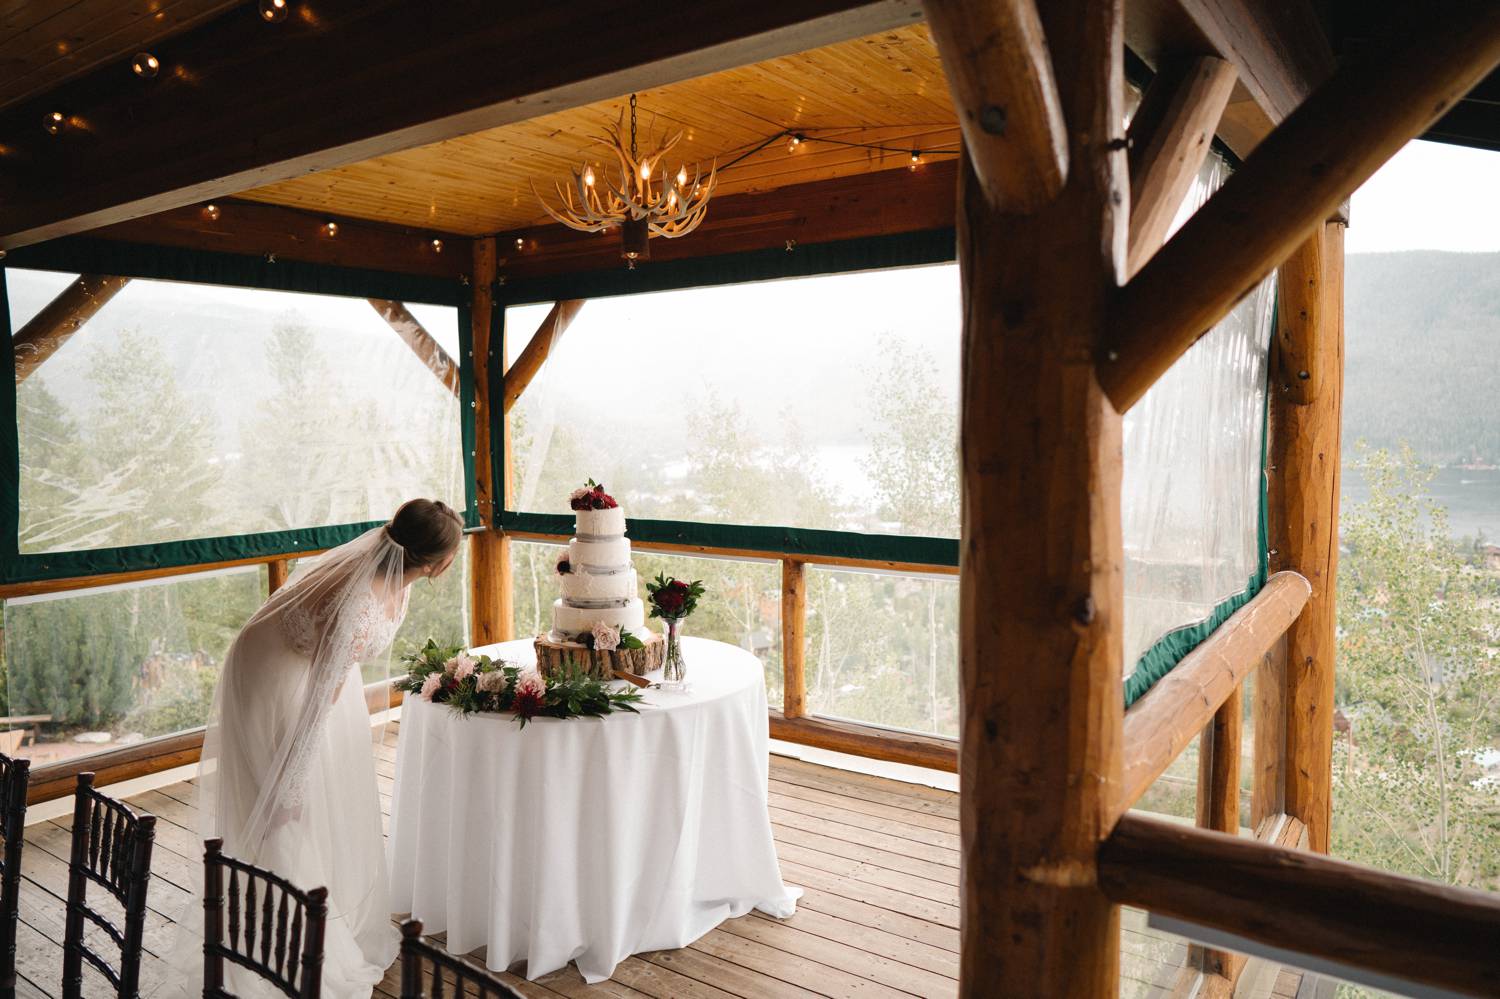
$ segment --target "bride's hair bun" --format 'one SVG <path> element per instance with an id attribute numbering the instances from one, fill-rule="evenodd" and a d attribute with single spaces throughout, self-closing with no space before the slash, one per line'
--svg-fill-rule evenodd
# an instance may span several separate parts
<path id="1" fill-rule="evenodd" d="M 421 498 L 408 501 L 399 508 L 386 528 L 388 535 L 404 550 L 404 570 L 420 569 L 441 563 L 456 550 L 462 538 L 463 526 L 461 516 L 447 504 L 439 500 Z"/>

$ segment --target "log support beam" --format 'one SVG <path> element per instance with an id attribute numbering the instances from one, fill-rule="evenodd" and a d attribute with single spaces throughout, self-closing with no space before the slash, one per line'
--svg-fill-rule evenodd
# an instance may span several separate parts
<path id="1" fill-rule="evenodd" d="M 1051 57 L 1034 0 L 990 0 L 981 4 L 959 0 L 925 0 L 924 4 L 930 28 L 944 57 L 944 67 L 969 158 L 983 193 L 994 208 L 1018 213 L 1035 210 L 1057 195 L 1068 173 L 1068 143 Z"/>
<path id="2" fill-rule="evenodd" d="M 1131 187 L 1131 206 L 1127 274 L 1133 274 L 1159 249 L 1211 148 L 1214 133 L 1234 88 L 1236 77 L 1232 64 L 1214 57 L 1203 56 L 1161 69 L 1152 81 L 1129 127 L 1129 164 Z"/>
<path id="3" fill-rule="evenodd" d="M 1122 412 L 1132 406 L 1172 363 L 1278 265 L 1360 185 L 1409 140 L 1420 133 L 1500 62 L 1500 4 L 1456 5 L 1441 16 L 1430 16 L 1386 54 L 1346 64 L 1278 127 L 1238 172 L 1122 288 L 1112 309 L 1112 335 L 1099 354 L 1100 378 L 1115 407 Z"/>
<path id="4" fill-rule="evenodd" d="M 1032 995 L 1042 982 L 1053 995 L 1113 996 L 1118 988 L 1119 916 L 1093 874 L 1097 843 L 1108 833 L 1120 772 L 1123 553 L 1120 521 L 1121 427 L 1088 358 L 1103 345 L 1109 299 L 1124 264 L 1126 185 L 1122 123 L 1121 4 L 1096 0 L 1058 0 L 1040 8 L 1069 143 L 1067 180 L 1058 194 L 1030 216 L 998 211 L 975 170 L 961 167 L 958 235 L 963 301 L 960 433 L 963 519 L 960 588 L 962 906 L 960 996 Z M 946 74 L 1000 71 L 961 63 L 998 57 L 1003 50 L 953 40 L 936 31 Z"/>
<path id="5" fill-rule="evenodd" d="M 15 360 L 15 382 L 20 385 L 108 303 L 131 279 L 123 277 L 84 274 L 68 286 L 13 335 L 12 341 Z"/>
<path id="6" fill-rule="evenodd" d="M 1121 795 L 1116 808 L 1117 815 L 1130 807 L 1215 717 L 1222 706 L 1232 698 L 1266 653 L 1301 615 L 1311 590 L 1308 581 L 1293 572 L 1281 572 L 1271 577 L 1261 591 L 1160 680 L 1125 713 Z M 1221 812 L 1228 808 L 1227 800 L 1218 807 Z"/>
<path id="7" fill-rule="evenodd" d="M 504 411 L 507 416 L 531 382 L 540 371 L 555 346 L 584 305 L 584 300 L 564 300 L 555 303 L 515 362 L 506 370 L 504 397 Z"/>
<path id="8" fill-rule="evenodd" d="M 1452 887 L 1328 858 L 1318 854 L 1130 814 L 1122 817 L 1098 854 L 1098 882 L 1113 901 L 1223 931 L 1252 942 L 1467 995 L 1500 995 L 1500 963 L 1495 960 L 1494 942 L 1500 935 L 1500 899 L 1487 892 Z"/>
<path id="9" fill-rule="evenodd" d="M 470 639 L 473 646 L 505 641 L 512 637 L 514 617 L 510 540 L 495 525 L 497 511 L 493 476 L 491 424 L 490 365 L 503 365 L 506 356 L 503 323 L 498 337 L 492 337 L 496 264 L 496 241 L 492 238 L 475 239 L 471 311 L 474 384 L 475 453 L 474 457 L 475 491 L 482 529 L 470 535 Z M 510 449 L 504 448 L 507 462 Z"/>
<path id="10" fill-rule="evenodd" d="M 390 300 L 371 298 L 369 303 L 416 356 L 451 393 L 458 397 L 460 390 L 460 377 L 459 366 L 402 302 Z"/>
<path id="11" fill-rule="evenodd" d="M 1335 586 L 1338 552 L 1343 356 L 1343 223 L 1334 221 L 1319 225 L 1282 269 L 1279 326 L 1286 336 L 1279 336 L 1272 355 L 1268 493 L 1272 568 L 1296 570 L 1312 584 L 1307 608 L 1287 632 L 1284 710 L 1285 811 L 1306 823 L 1311 849 L 1326 853 L 1330 845 L 1336 639 Z"/>

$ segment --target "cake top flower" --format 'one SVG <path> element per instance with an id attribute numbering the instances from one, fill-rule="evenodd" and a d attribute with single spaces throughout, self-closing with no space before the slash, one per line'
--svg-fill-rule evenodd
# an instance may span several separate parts
<path id="1" fill-rule="evenodd" d="M 618 506 L 616 500 L 604 491 L 603 486 L 589 479 L 584 487 L 576 490 L 570 495 L 570 508 L 576 511 L 612 509 Z"/>

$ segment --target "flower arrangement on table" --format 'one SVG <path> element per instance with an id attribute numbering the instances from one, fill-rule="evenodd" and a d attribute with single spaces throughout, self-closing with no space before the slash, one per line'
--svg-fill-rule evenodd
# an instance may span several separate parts
<path id="1" fill-rule="evenodd" d="M 686 582 L 658 573 L 656 579 L 647 583 L 650 617 L 663 619 L 667 625 L 667 645 L 664 655 L 662 684 L 674 686 L 684 685 L 686 677 L 686 665 L 681 651 L 680 628 L 682 620 L 692 614 L 705 591 L 702 580 Z"/>
<path id="2" fill-rule="evenodd" d="M 422 649 L 402 656 L 407 675 L 395 681 L 397 688 L 434 703 L 443 703 L 464 717 L 477 712 L 512 713 L 523 726 L 534 717 L 568 718 L 601 716 L 617 711 L 636 711 L 634 704 L 643 699 L 635 689 L 613 690 L 608 683 L 579 672 L 553 678 L 550 684 L 537 669 L 527 669 L 484 655 L 474 656 L 461 646 L 439 646 L 431 638 Z"/>

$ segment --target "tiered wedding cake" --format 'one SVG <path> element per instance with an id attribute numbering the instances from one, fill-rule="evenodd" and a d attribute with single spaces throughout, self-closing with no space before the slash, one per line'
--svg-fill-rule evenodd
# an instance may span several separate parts
<path id="1" fill-rule="evenodd" d="M 618 505 L 601 509 L 580 509 L 576 511 L 575 537 L 569 542 L 567 554 L 558 564 L 562 595 L 553 603 L 553 630 L 550 636 L 553 641 L 577 641 L 592 633 L 596 625 L 602 623 L 612 628 L 637 633 L 643 629 L 645 618 L 643 605 L 638 595 L 638 578 L 631 562 L 631 543 L 625 535 L 625 513 Z"/>
<path id="2" fill-rule="evenodd" d="M 646 631 L 644 606 L 638 595 L 638 578 L 631 562 L 631 544 L 625 535 L 625 511 L 593 480 L 570 496 L 570 505 L 575 513 L 575 535 L 556 565 L 562 594 L 553 604 L 553 626 L 550 633 L 535 640 L 538 664 L 546 675 L 577 669 L 608 679 L 613 673 L 643 674 L 661 665 L 664 648 L 661 638 Z"/>

